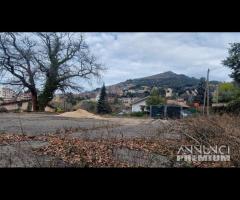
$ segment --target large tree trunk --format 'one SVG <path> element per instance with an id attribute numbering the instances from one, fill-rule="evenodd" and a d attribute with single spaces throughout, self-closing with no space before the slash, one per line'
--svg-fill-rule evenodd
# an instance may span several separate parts
<path id="1" fill-rule="evenodd" d="M 51 84 L 50 85 L 48 80 L 47 83 L 42 93 L 39 95 L 38 100 L 39 109 L 40 111 L 44 111 L 46 106 L 47 106 L 49 102 L 53 99 L 54 91 L 55 93 L 56 89 L 55 85 Z"/>
<path id="2" fill-rule="evenodd" d="M 32 102 L 32 104 L 33 112 L 37 112 L 39 109 L 38 102 L 37 93 L 35 92 L 31 92 Z"/>
<path id="3" fill-rule="evenodd" d="M 50 70 L 49 69 L 49 73 L 46 78 L 47 79 L 45 84 L 44 87 L 43 92 L 39 95 L 38 99 L 39 103 L 39 109 L 40 111 L 44 111 L 46 106 L 47 106 L 49 102 L 53 99 L 54 94 L 57 89 L 58 85 L 57 76 L 58 78 L 57 66 L 52 66 Z"/>
<path id="4" fill-rule="evenodd" d="M 49 102 L 53 99 L 53 95 L 55 91 L 55 90 L 52 91 L 50 90 L 46 91 L 45 91 L 39 95 L 38 99 L 39 101 L 39 109 L 40 111 L 44 111 L 46 106 L 47 106 Z"/>

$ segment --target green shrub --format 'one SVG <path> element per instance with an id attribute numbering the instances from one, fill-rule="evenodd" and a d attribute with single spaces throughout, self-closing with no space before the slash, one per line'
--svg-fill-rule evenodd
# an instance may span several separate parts
<path id="1" fill-rule="evenodd" d="M 8 112 L 8 110 L 4 107 L 0 107 L 0 113 L 3 112 Z"/>
<path id="2" fill-rule="evenodd" d="M 239 115 L 240 113 L 240 99 L 236 100 L 235 100 L 229 103 L 226 109 L 226 111 L 230 113 L 237 114 Z"/>
<path id="3" fill-rule="evenodd" d="M 84 100 L 82 101 L 74 107 L 74 110 L 80 109 L 79 108 L 87 111 L 92 113 L 96 113 L 97 102 L 92 101 L 88 100 Z"/>
<path id="4" fill-rule="evenodd" d="M 226 113 L 240 115 L 240 99 L 232 101 L 226 106 L 216 107 L 215 108 L 213 107 L 212 109 L 213 113 L 223 114 Z"/>
<path id="5" fill-rule="evenodd" d="M 132 112 L 130 115 L 130 116 L 135 117 L 142 117 L 146 115 L 146 113 L 144 112 Z"/>
<path id="6" fill-rule="evenodd" d="M 65 111 L 61 108 L 61 107 L 57 107 L 56 110 L 56 112 L 61 113 Z"/>

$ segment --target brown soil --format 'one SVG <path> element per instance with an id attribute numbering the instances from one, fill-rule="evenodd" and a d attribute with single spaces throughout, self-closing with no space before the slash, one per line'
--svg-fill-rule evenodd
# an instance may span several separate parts
<path id="1" fill-rule="evenodd" d="M 66 112 L 62 114 L 59 115 L 65 117 L 80 118 L 85 118 L 100 119 L 106 119 L 102 117 L 91 113 L 87 111 L 82 109 L 78 109 L 77 111 L 70 112 Z"/>

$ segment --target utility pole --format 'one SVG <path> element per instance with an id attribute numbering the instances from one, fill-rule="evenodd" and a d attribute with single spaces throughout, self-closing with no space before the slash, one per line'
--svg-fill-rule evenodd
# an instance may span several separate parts
<path id="1" fill-rule="evenodd" d="M 217 85 L 216 90 L 216 103 L 220 102 L 219 101 L 219 85 Z"/>
<path id="2" fill-rule="evenodd" d="M 209 101 L 210 97 L 208 96 L 210 96 L 209 89 L 209 75 L 210 69 L 208 69 L 207 76 L 207 116 L 209 116 Z"/>
<path id="3" fill-rule="evenodd" d="M 206 100 L 207 102 L 207 115 L 209 115 L 209 74 L 210 70 L 208 68 L 206 82 L 204 95 L 203 110 L 202 111 L 204 116 L 205 114 Z"/>
<path id="4" fill-rule="evenodd" d="M 203 115 L 205 115 L 205 111 L 206 99 L 206 95 L 207 91 L 206 93 L 207 89 L 206 84 L 205 86 L 204 97 L 203 110 L 202 108 Z"/>

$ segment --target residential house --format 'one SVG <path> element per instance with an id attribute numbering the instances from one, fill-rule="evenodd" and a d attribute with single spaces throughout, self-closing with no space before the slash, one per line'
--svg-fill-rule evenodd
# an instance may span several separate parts
<path id="1" fill-rule="evenodd" d="M 16 110 L 23 111 L 32 111 L 32 105 L 31 100 L 21 100 L 21 101 L 5 102 L 0 105 L 0 108 L 4 108 L 8 111 L 18 111 Z"/>
<path id="2" fill-rule="evenodd" d="M 25 92 L 20 94 L 17 96 L 17 101 L 26 100 L 31 100 L 32 98 L 31 93 L 29 92 Z"/>
<path id="3" fill-rule="evenodd" d="M 137 112 L 146 111 L 146 101 L 148 97 L 147 97 L 140 99 L 132 103 L 132 112 Z"/>
<path id="4" fill-rule="evenodd" d="M 119 99 L 123 104 L 126 108 L 130 108 L 133 102 L 137 101 L 138 100 L 140 99 L 136 97 L 123 97 L 119 98 Z"/>
<path id="5" fill-rule="evenodd" d="M 9 102 L 5 102 L 1 104 L 0 103 L 0 108 L 4 108 L 6 110 L 11 112 L 12 111 L 19 111 L 24 112 L 29 111 L 27 112 L 33 111 L 32 104 L 31 100 L 27 99 L 29 100 L 22 100 Z M 55 112 L 56 108 L 50 105 L 47 105 L 45 108 L 45 112 Z"/>
<path id="6" fill-rule="evenodd" d="M 15 93 L 12 89 L 4 87 L 0 87 L 0 98 L 1 98 L 5 101 L 9 101 L 13 100 L 14 96 L 15 98 Z"/>
<path id="7" fill-rule="evenodd" d="M 167 88 L 166 90 L 165 88 L 166 96 L 167 97 L 172 97 L 173 93 L 173 90 L 171 88 Z"/>
<path id="8" fill-rule="evenodd" d="M 168 99 L 166 103 L 168 105 L 177 105 L 185 108 L 189 108 L 191 106 L 188 106 L 186 101 L 184 99 L 180 99 L 180 98 L 176 100 L 174 100 Z"/>
<path id="9" fill-rule="evenodd" d="M 124 94 L 122 89 L 120 87 L 116 86 L 109 86 L 111 87 L 107 87 L 107 90 L 108 94 L 114 94 L 112 95 L 122 96 Z"/>
<path id="10" fill-rule="evenodd" d="M 198 94 L 196 89 L 193 89 L 189 88 L 191 89 L 187 89 L 179 96 L 188 102 L 190 104 L 192 104 L 194 100 L 194 97 L 198 95 L 196 94 Z"/>

